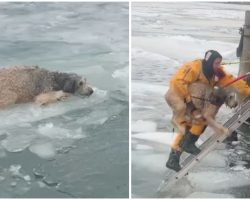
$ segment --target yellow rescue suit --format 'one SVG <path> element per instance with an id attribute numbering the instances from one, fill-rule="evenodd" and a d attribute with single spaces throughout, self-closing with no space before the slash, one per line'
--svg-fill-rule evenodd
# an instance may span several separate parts
<path id="1" fill-rule="evenodd" d="M 219 76 L 213 76 L 211 80 L 208 81 L 202 70 L 202 60 L 199 59 L 186 63 L 180 67 L 176 73 L 170 81 L 170 88 L 174 89 L 178 95 L 182 98 L 185 103 L 191 102 L 191 95 L 188 91 L 188 85 L 195 82 L 200 82 L 212 86 L 210 87 L 218 86 L 222 87 L 228 83 L 235 79 L 232 75 L 225 72 L 222 66 L 220 66 L 219 71 Z M 250 96 L 250 89 L 244 80 L 239 80 L 232 84 L 231 86 L 238 90 L 241 95 L 246 96 Z M 190 132 L 195 135 L 200 136 L 204 131 L 207 125 L 201 124 L 195 124 L 190 127 Z M 183 134 L 178 133 L 175 138 L 171 146 L 175 150 L 180 150 L 179 144 L 183 137 Z M 185 120 L 184 116 L 180 117 L 178 123 L 183 123 Z"/>

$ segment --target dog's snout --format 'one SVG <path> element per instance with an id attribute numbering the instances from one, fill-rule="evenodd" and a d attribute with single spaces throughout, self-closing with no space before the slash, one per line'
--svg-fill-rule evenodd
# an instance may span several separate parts
<path id="1" fill-rule="evenodd" d="M 90 87 L 88 88 L 89 92 L 89 97 L 92 93 L 93 95 L 94 90 Z"/>
<path id="2" fill-rule="evenodd" d="M 238 106 L 238 102 L 236 101 L 233 102 L 227 105 L 231 108 L 234 108 Z"/>
<path id="3" fill-rule="evenodd" d="M 237 107 L 238 106 L 238 102 L 235 102 L 234 107 Z"/>

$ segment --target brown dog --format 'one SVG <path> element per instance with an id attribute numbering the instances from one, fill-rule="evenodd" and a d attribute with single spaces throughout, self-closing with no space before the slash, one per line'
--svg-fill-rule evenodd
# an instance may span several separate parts
<path id="1" fill-rule="evenodd" d="M 67 73 L 51 72 L 45 69 L 40 68 L 35 66 L 36 67 L 20 67 L 4 68 L 0 69 L 0 108 L 4 108 L 10 105 L 14 104 L 30 102 L 35 100 L 38 104 L 43 105 L 60 100 L 65 98 L 71 94 L 76 94 L 84 96 L 88 96 L 93 93 L 93 89 L 87 85 L 86 80 L 76 74 L 71 73 Z"/>
<path id="2" fill-rule="evenodd" d="M 192 100 L 194 104 L 198 111 L 192 116 L 187 116 L 186 111 L 186 105 L 181 97 L 170 87 L 165 96 L 166 101 L 171 108 L 173 112 L 172 122 L 179 132 L 184 135 L 185 129 L 186 124 L 180 122 L 185 121 L 189 124 L 198 124 L 202 123 L 211 127 L 216 133 L 229 134 L 229 131 L 221 124 L 215 121 L 215 116 L 219 110 L 220 106 L 211 104 L 208 100 L 210 99 L 213 93 L 213 88 L 205 84 L 196 82 L 191 84 L 188 88 L 189 92 L 193 96 Z M 226 105 L 232 108 L 238 106 L 238 96 L 231 88 L 227 88 L 225 91 L 226 96 L 225 101 Z"/>

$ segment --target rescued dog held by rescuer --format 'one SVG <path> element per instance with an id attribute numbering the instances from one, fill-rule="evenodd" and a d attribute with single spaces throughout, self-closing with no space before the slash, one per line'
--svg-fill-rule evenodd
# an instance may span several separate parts
<path id="1" fill-rule="evenodd" d="M 18 67 L 4 68 L 0 69 L 0 108 L 4 108 L 11 105 L 15 104 L 24 103 L 35 101 L 38 105 L 44 105 L 61 100 L 63 100 L 72 94 L 83 96 L 89 96 L 93 93 L 93 89 L 89 86 L 87 84 L 85 79 L 78 75 L 73 73 L 68 73 L 52 72 L 35 66 L 33 67 Z"/>
<path id="2" fill-rule="evenodd" d="M 233 108 L 237 106 L 240 100 L 240 96 L 233 88 L 229 87 L 225 89 L 219 89 L 219 92 L 214 90 L 214 88 L 202 83 L 196 82 L 188 85 L 188 90 L 192 96 L 192 100 L 198 112 L 193 114 L 191 117 L 186 114 L 186 124 L 202 124 L 210 126 L 216 133 L 221 134 L 229 134 L 229 130 L 215 120 L 215 117 L 221 106 L 224 103 L 231 108 Z M 179 95 L 175 95 L 175 92 L 170 89 L 165 95 L 165 99 L 173 111 L 172 124 L 178 129 L 180 133 L 184 135 L 185 131 L 185 127 L 180 124 L 176 122 L 179 115 L 186 112 L 186 105 L 181 98 L 180 100 Z"/>

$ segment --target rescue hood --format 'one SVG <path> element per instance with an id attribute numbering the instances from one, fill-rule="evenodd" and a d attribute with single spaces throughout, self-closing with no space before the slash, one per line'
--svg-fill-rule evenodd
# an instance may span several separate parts
<path id="1" fill-rule="evenodd" d="M 206 52 L 205 55 L 204 59 L 202 61 L 202 69 L 204 74 L 209 81 L 210 81 L 213 76 L 215 73 L 213 68 L 213 64 L 216 58 L 221 58 L 222 60 L 222 57 L 220 53 L 214 50 L 210 50 Z"/>

